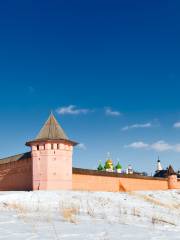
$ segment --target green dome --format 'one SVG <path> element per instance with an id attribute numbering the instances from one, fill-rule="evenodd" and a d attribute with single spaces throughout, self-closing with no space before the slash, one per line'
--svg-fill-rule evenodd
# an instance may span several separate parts
<path id="1" fill-rule="evenodd" d="M 116 169 L 122 169 L 122 167 L 119 162 L 118 162 L 116 166 Z"/>
<path id="2" fill-rule="evenodd" d="M 99 171 L 103 171 L 104 169 L 101 163 L 101 162 L 100 160 L 97 170 Z"/>

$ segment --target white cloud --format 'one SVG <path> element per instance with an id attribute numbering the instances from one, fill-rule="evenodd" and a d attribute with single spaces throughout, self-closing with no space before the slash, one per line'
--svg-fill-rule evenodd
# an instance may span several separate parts
<path id="1" fill-rule="evenodd" d="M 120 116 L 123 114 L 121 112 L 112 110 L 110 107 L 106 107 L 105 110 L 105 114 L 109 116 Z"/>
<path id="2" fill-rule="evenodd" d="M 57 113 L 61 115 L 68 115 L 66 114 L 73 115 L 86 114 L 91 111 L 88 109 L 82 109 L 78 108 L 74 105 L 70 105 L 68 106 L 61 107 L 56 110 Z"/>
<path id="3" fill-rule="evenodd" d="M 137 142 L 134 142 L 128 145 L 125 145 L 126 148 L 140 149 L 153 150 L 157 152 L 172 151 L 176 152 L 180 152 L 180 146 L 179 142 L 178 144 L 170 144 L 164 141 L 165 140 L 162 140 L 155 142 L 151 144 L 146 143 L 141 141 Z"/>
<path id="4" fill-rule="evenodd" d="M 176 128 L 180 128 L 180 122 L 175 122 L 177 123 L 174 123 L 173 127 Z"/>
<path id="5" fill-rule="evenodd" d="M 137 142 L 134 142 L 130 144 L 125 146 L 125 147 L 132 148 L 136 149 L 147 148 L 149 145 L 141 141 Z"/>
<path id="6" fill-rule="evenodd" d="M 158 141 L 154 143 L 150 146 L 150 148 L 156 151 L 161 152 L 171 150 L 175 150 L 176 152 L 176 149 L 174 149 L 174 146 L 169 144 L 169 143 L 166 142 L 162 140 L 161 140 L 159 141 Z"/>
<path id="7" fill-rule="evenodd" d="M 139 124 L 135 124 L 123 127 L 122 130 L 125 131 L 132 129 L 143 128 L 151 128 L 153 126 L 152 123 L 148 122 L 149 123 Z"/>
<path id="8" fill-rule="evenodd" d="M 174 147 L 176 151 L 176 152 L 180 152 L 180 144 L 176 144 Z"/>
<path id="9" fill-rule="evenodd" d="M 78 148 L 82 150 L 86 150 L 87 148 L 85 144 L 83 143 L 81 143 L 77 145 L 77 149 Z"/>

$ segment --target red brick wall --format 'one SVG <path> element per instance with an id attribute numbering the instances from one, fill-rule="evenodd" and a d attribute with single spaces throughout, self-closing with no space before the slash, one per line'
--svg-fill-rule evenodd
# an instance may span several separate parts
<path id="1" fill-rule="evenodd" d="M 119 179 L 115 177 L 97 176 L 89 175 L 73 174 L 72 181 L 72 189 L 75 190 L 100 191 L 108 191 L 115 192 L 119 191 Z"/>
<path id="2" fill-rule="evenodd" d="M 147 179 L 129 178 L 119 178 L 120 187 L 120 191 L 122 187 L 122 190 L 127 191 L 145 190 L 167 190 L 168 188 L 168 183 L 167 179 Z"/>
<path id="3" fill-rule="evenodd" d="M 72 176 L 72 190 L 107 191 L 115 192 L 122 191 L 145 190 L 168 190 L 168 183 L 167 179 L 155 179 L 151 177 L 135 177 L 131 176 L 121 177 L 111 174 L 102 173 L 102 175 L 94 174 L 85 173 L 83 175 L 81 170 L 81 174 L 75 171 Z M 3 164 L 0 164 L 0 191 L 6 190 L 7 191 L 20 190 L 24 191 L 25 190 L 32 190 L 32 162 L 31 158 L 16 161 Z M 179 180 L 176 187 L 180 189 L 180 182 Z M 89 171 L 90 173 L 93 171 Z"/>
<path id="4" fill-rule="evenodd" d="M 107 176 L 87 175 L 73 173 L 73 179 L 72 177 L 73 183 L 72 181 L 73 190 L 79 190 L 100 191 L 109 191 L 113 192 L 122 191 L 145 190 L 167 190 L 168 188 L 168 183 L 167 179 L 139 178 L 133 177 L 121 177 L 115 177 L 111 176 L 111 177 Z"/>
<path id="5" fill-rule="evenodd" d="M 4 190 L 9 191 L 17 190 L 15 191 L 22 190 L 31 190 L 32 188 L 32 162 L 30 157 L 29 159 L 25 159 L 7 163 L 5 164 L 0 164 L 0 191 Z"/>

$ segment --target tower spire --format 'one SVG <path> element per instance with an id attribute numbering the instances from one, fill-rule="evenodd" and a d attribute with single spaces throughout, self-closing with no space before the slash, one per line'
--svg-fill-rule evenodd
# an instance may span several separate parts
<path id="1" fill-rule="evenodd" d="M 66 134 L 55 118 L 52 112 L 51 113 L 48 119 L 45 123 L 41 130 L 40 131 L 36 138 L 36 140 L 43 139 L 47 139 L 51 140 L 58 139 L 68 140 L 68 138 Z"/>
<path id="2" fill-rule="evenodd" d="M 56 140 L 61 141 L 65 141 L 70 143 L 74 145 L 77 145 L 77 143 L 73 141 L 69 140 L 69 139 L 66 134 L 62 127 L 60 125 L 57 121 L 52 111 L 51 112 L 47 120 L 34 140 L 31 141 L 26 143 L 27 146 L 30 146 L 32 142 L 52 141 Z"/>
<path id="3" fill-rule="evenodd" d="M 158 155 L 157 166 L 157 171 L 159 171 L 163 170 L 162 165 L 161 167 L 161 163 Z"/>

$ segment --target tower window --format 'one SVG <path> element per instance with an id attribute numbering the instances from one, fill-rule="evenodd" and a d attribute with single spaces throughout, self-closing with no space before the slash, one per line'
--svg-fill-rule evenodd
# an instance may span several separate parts
<path id="1" fill-rule="evenodd" d="M 53 144 L 51 144 L 51 149 L 53 149 Z"/>
<path id="2" fill-rule="evenodd" d="M 37 145 L 37 149 L 39 152 L 39 145 Z"/>

